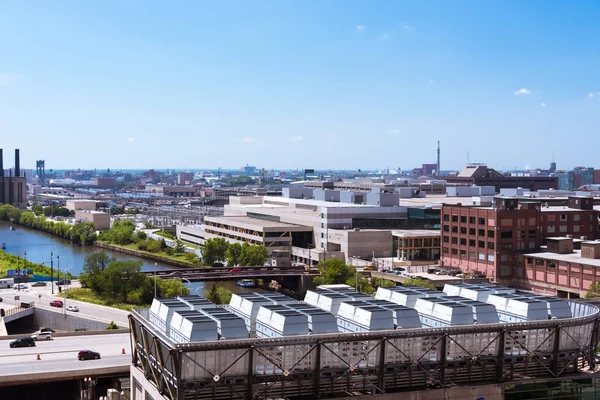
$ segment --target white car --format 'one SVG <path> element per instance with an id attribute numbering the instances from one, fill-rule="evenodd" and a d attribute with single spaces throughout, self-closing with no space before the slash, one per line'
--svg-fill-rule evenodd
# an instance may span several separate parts
<path id="1" fill-rule="evenodd" d="M 50 332 L 41 332 L 31 336 L 34 340 L 38 341 L 39 340 L 52 340 L 52 333 Z"/>
<path id="2" fill-rule="evenodd" d="M 66 308 L 67 311 L 78 312 L 79 310 L 78 306 L 74 305 L 68 305 Z"/>

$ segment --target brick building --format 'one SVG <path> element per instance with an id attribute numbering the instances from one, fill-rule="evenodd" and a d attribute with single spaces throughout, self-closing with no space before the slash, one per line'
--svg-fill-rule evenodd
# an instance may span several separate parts
<path id="1" fill-rule="evenodd" d="M 541 202 L 526 202 L 511 198 L 496 197 L 492 207 L 483 207 L 456 205 L 443 205 L 441 213 L 442 263 L 446 266 L 458 267 L 465 271 L 479 272 L 494 280 L 508 284 L 516 277 L 522 265 L 522 254 L 538 250 L 545 242 L 545 238 L 560 235 L 571 235 L 588 240 L 596 240 L 598 229 L 598 212 L 593 209 L 593 197 L 569 197 L 568 206 L 549 206 Z"/>

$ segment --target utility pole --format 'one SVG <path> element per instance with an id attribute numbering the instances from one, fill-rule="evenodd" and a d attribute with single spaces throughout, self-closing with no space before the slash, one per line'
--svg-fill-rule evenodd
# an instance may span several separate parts
<path id="1" fill-rule="evenodd" d="M 51 252 L 51 263 L 50 261 L 51 267 L 51 277 L 50 275 L 51 281 L 51 292 L 53 296 L 54 294 L 53 276 L 53 252 Z"/>

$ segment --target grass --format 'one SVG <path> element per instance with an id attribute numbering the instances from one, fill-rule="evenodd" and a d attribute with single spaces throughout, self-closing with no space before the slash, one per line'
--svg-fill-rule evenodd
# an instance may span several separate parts
<path id="1" fill-rule="evenodd" d="M 26 266 L 26 269 L 32 269 L 34 274 L 46 276 L 50 276 L 51 269 L 50 267 L 39 264 L 32 263 L 28 261 L 25 264 L 25 260 L 23 258 L 13 255 L 2 250 L 0 250 L 0 276 L 6 276 L 8 270 L 14 270 L 18 268 L 22 269 Z M 72 279 L 74 277 L 69 273 L 67 273 L 69 279 Z"/>
<path id="2" fill-rule="evenodd" d="M 176 237 L 173 235 L 167 232 L 162 231 L 158 231 L 153 233 L 154 234 L 163 237 L 163 238 L 172 240 L 176 240 Z"/>
<path id="3" fill-rule="evenodd" d="M 56 296 L 59 297 L 76 300 L 99 305 L 107 306 L 127 311 L 130 311 L 134 308 L 140 308 L 149 307 L 149 305 L 137 305 L 129 303 L 114 303 L 111 298 L 107 298 L 98 294 L 87 288 L 73 288 L 64 291 Z"/>
<path id="4" fill-rule="evenodd" d="M 133 243 L 125 245 L 115 245 L 129 249 L 138 251 L 145 254 L 157 256 L 162 258 L 176 261 L 188 264 L 191 266 L 201 266 L 201 263 L 193 263 L 183 256 L 185 253 L 178 254 L 174 254 L 170 255 L 165 252 L 159 252 L 155 253 L 141 250 L 138 249 L 137 244 Z"/>

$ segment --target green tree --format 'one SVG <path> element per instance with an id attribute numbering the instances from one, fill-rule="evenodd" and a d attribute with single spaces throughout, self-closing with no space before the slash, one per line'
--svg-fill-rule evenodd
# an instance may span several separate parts
<path id="1" fill-rule="evenodd" d="M 176 244 L 174 248 L 174 252 L 177 254 L 180 254 L 184 252 L 185 251 L 185 247 L 183 243 L 177 239 Z"/>
<path id="2" fill-rule="evenodd" d="M 112 320 L 108 326 L 107 324 L 106 330 L 118 330 L 119 328 L 117 324 L 113 321 Z"/>
<path id="3" fill-rule="evenodd" d="M 34 204 L 32 207 L 32 211 L 34 212 L 36 216 L 39 216 L 43 214 L 43 206 L 39 204 Z"/>
<path id="4" fill-rule="evenodd" d="M 117 261 L 111 262 L 109 266 L 101 272 L 101 286 L 103 294 L 110 296 L 114 299 L 121 299 L 122 302 L 128 303 L 128 293 L 141 287 L 146 277 L 141 272 L 142 261 L 134 261 L 129 260 L 125 261 Z"/>
<path id="5" fill-rule="evenodd" d="M 98 292 L 101 290 L 101 281 L 100 277 L 102 272 L 110 265 L 110 263 L 116 260 L 103 250 L 98 252 L 95 252 L 85 257 L 83 267 L 83 271 L 80 275 L 80 281 L 83 286 L 91 288 L 93 291 Z"/>
<path id="6" fill-rule="evenodd" d="M 436 289 L 434 285 L 429 281 L 418 278 L 408 278 L 403 281 L 403 286 L 418 286 L 431 289 Z"/>
<path id="7" fill-rule="evenodd" d="M 183 255 L 185 259 L 189 262 L 194 264 L 198 264 L 199 263 L 199 259 L 197 255 L 195 253 L 191 252 L 185 252 Z"/>
<path id="8" fill-rule="evenodd" d="M 78 243 L 82 245 L 86 245 L 91 244 L 96 240 L 96 229 L 94 223 L 90 222 L 83 222 L 73 225 L 73 226 L 70 232 L 70 238 L 73 243 Z"/>
<path id="9" fill-rule="evenodd" d="M 335 258 L 329 259 L 319 263 L 318 268 L 320 276 L 315 277 L 313 280 L 316 285 L 335 284 L 347 284 L 348 281 L 355 279 L 355 268 L 346 264 L 343 260 Z M 354 286 L 353 282 L 352 286 Z"/>
<path id="10" fill-rule="evenodd" d="M 587 293 L 586 292 L 585 298 L 590 299 L 600 298 L 600 283 L 595 283 L 591 285 L 590 286 Z"/>
<path id="11" fill-rule="evenodd" d="M 216 304 L 229 304 L 232 296 L 232 292 L 225 288 L 220 286 L 218 288 L 214 282 L 208 292 L 205 292 L 206 299 Z"/>
<path id="12" fill-rule="evenodd" d="M 379 287 L 387 288 L 390 287 L 395 287 L 396 283 L 393 281 L 385 279 L 379 278 L 371 278 L 371 282 L 372 286 L 376 289 Z"/>
<path id="13" fill-rule="evenodd" d="M 125 219 L 126 220 L 115 221 L 110 229 L 101 233 L 100 239 L 112 243 L 120 245 L 125 245 L 133 242 L 133 233 L 135 230 L 135 226 L 131 220 Z"/>
<path id="14" fill-rule="evenodd" d="M 231 266 L 239 265 L 240 261 L 239 262 L 242 250 L 242 246 L 241 244 L 236 242 L 229 245 L 225 255 L 225 257 L 227 260 L 228 265 Z"/>
<path id="15" fill-rule="evenodd" d="M 217 263 L 225 260 L 225 254 L 229 245 L 227 241 L 223 238 L 212 238 L 206 240 L 203 247 L 202 254 L 203 262 L 207 265 L 212 266 Z"/>
<path id="16" fill-rule="evenodd" d="M 241 251 L 238 262 L 242 266 L 261 266 L 265 264 L 269 257 L 269 252 L 266 247 L 259 245 L 251 245 L 247 243 L 243 243 L 241 247 Z"/>
<path id="17" fill-rule="evenodd" d="M 189 295 L 190 291 L 189 290 L 182 281 L 174 279 L 163 279 L 153 277 L 149 280 L 153 283 L 152 279 L 157 279 L 157 297 L 175 297 L 181 294 L 185 296 Z"/>
<path id="18" fill-rule="evenodd" d="M 136 241 L 143 240 L 147 239 L 147 235 L 146 233 L 142 231 L 138 231 L 135 236 L 136 236 Z"/>

